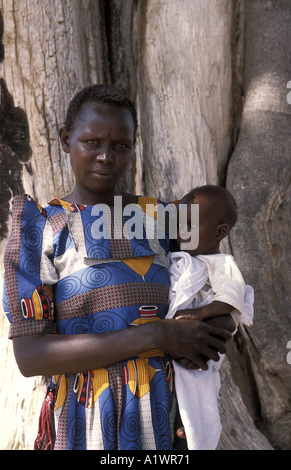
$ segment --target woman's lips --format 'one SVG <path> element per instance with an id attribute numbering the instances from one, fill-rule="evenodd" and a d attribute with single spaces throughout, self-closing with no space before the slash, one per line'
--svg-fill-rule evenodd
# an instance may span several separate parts
<path id="1" fill-rule="evenodd" d="M 111 172 L 104 172 L 97 169 L 95 170 L 93 170 L 89 173 L 92 173 L 98 177 L 105 178 L 113 177 L 115 175 Z"/>

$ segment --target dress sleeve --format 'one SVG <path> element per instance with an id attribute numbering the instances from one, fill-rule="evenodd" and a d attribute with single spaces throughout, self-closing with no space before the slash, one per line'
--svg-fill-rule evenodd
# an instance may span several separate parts
<path id="1" fill-rule="evenodd" d="M 52 264 L 47 248 L 47 226 L 49 222 L 46 216 L 46 211 L 35 201 L 27 195 L 15 196 L 13 207 L 12 222 L 12 232 L 5 251 L 4 260 L 5 274 L 4 279 L 3 302 L 4 310 L 10 322 L 9 338 L 26 335 L 55 332 L 52 286 L 41 274 L 44 270 L 53 274 L 55 270 Z M 46 243 L 44 243 L 44 232 L 46 232 Z"/>
<path id="2" fill-rule="evenodd" d="M 211 286 L 214 294 L 213 300 L 224 302 L 232 306 L 240 312 L 243 312 L 244 305 L 245 283 L 241 273 L 232 255 L 220 253 L 221 254 L 207 255 L 198 255 L 197 258 L 203 261 L 207 265 L 209 280 Z"/>
<path id="3" fill-rule="evenodd" d="M 253 307 L 254 299 L 254 292 L 252 287 L 245 284 L 243 277 L 232 255 L 220 253 L 221 254 L 209 255 L 198 255 L 197 257 L 206 263 L 208 268 L 209 279 L 214 295 L 213 300 L 224 302 L 234 307 L 234 309 L 231 314 L 237 326 L 242 323 L 248 326 L 252 325 L 254 311 Z"/>

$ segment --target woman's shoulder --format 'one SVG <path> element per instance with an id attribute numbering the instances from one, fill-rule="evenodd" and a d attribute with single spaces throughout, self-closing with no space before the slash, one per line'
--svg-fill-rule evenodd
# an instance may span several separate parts
<path id="1" fill-rule="evenodd" d="M 33 197 L 29 195 L 24 193 L 25 194 L 19 194 L 14 197 L 12 203 L 12 210 L 13 216 L 18 216 L 22 215 L 23 217 L 28 218 L 40 214 L 46 217 L 46 212 L 43 206 L 36 201 Z"/>
<path id="2" fill-rule="evenodd" d="M 44 204 L 39 202 L 33 197 L 28 194 L 25 193 L 14 196 L 12 203 L 12 217 L 19 217 L 23 220 L 30 220 L 38 216 L 48 219 L 59 212 L 63 212 L 63 206 L 60 199 L 54 199 Z"/>
<path id="3" fill-rule="evenodd" d="M 79 212 L 86 208 L 86 205 L 82 206 L 79 204 L 74 204 L 59 198 L 54 198 L 46 203 L 41 203 L 29 194 L 24 193 L 14 196 L 12 205 L 13 209 L 13 215 L 17 214 L 18 216 L 21 214 L 23 218 L 30 218 L 37 215 L 43 216 L 49 219 L 55 215 L 68 211 L 71 212 Z M 177 206 L 178 200 L 167 202 L 162 200 L 158 197 L 144 196 L 136 196 L 134 200 L 142 209 L 145 213 L 152 214 L 157 211 L 159 204 L 165 207 L 169 205 Z M 127 203 L 131 204 L 134 202 L 129 202 L 128 198 Z"/>

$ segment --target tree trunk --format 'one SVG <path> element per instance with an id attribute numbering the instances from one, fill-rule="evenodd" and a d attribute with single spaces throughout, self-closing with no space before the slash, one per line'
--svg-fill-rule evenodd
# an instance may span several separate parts
<path id="1" fill-rule="evenodd" d="M 142 141 L 142 161 L 144 188 L 145 193 L 154 194 L 158 189 L 162 199 L 179 198 L 184 190 L 205 182 L 222 183 L 224 179 L 224 172 L 231 145 L 231 83 L 232 79 L 231 54 L 232 3 L 228 1 L 214 0 L 203 2 L 199 0 L 186 1 L 149 0 L 140 4 L 140 23 L 143 27 L 139 29 L 139 50 L 136 58 L 137 63 L 139 90 L 140 122 Z"/>
<path id="2" fill-rule="evenodd" d="M 233 253 L 241 267 L 245 276 L 256 289 L 255 322 L 249 333 L 247 344 L 251 364 L 252 374 L 249 378 L 255 383 L 257 406 L 256 419 L 275 447 L 291 449 L 291 407 L 290 403 L 291 383 L 290 364 L 287 363 L 287 344 L 291 337 L 291 300 L 290 287 L 291 243 L 290 239 L 291 225 L 291 150 L 291 108 L 287 101 L 287 84 L 291 76 L 291 1 L 273 1 L 255 0 L 248 2 L 247 21 L 245 73 L 245 101 L 239 140 L 230 161 L 228 168 L 227 184 L 239 203 L 240 219 L 230 236 Z"/>
<path id="3" fill-rule="evenodd" d="M 23 192 L 33 195 L 42 205 L 55 196 L 61 197 L 72 190 L 73 180 L 68 157 L 61 152 L 58 136 L 58 130 L 63 121 L 69 101 L 75 93 L 89 83 L 109 81 L 109 73 L 103 2 L 88 0 L 73 1 L 67 0 L 56 0 L 49 2 L 31 0 L 27 2 L 23 0 L 0 0 L 0 6 L 4 21 L 4 32 L 3 41 L 5 56 L 4 79 L 1 80 L 1 209 L 1 279 L 3 279 L 3 254 L 9 228 L 9 212 L 13 195 Z M 44 395 L 44 386 L 39 385 L 44 382 L 40 378 L 25 380 L 20 374 L 14 360 L 11 342 L 7 340 L 8 330 L 8 321 L 1 314 L 1 340 L 2 344 L 1 365 L 1 422 L 7 424 L 0 429 L 0 448 L 32 448 L 37 428 L 39 412 Z"/>
<path id="4" fill-rule="evenodd" d="M 287 289 L 290 256 L 287 237 L 290 232 L 290 164 L 288 160 L 290 145 L 290 108 L 287 103 L 287 82 L 291 79 L 290 56 L 291 7 L 288 0 L 60 0 L 45 1 L 0 0 L 4 23 L 5 68 L 1 85 L 0 128 L 1 174 L 0 209 L 1 277 L 3 277 L 3 252 L 10 228 L 11 200 L 16 193 L 27 192 L 44 204 L 55 195 L 62 196 L 72 189 L 73 179 L 67 158 L 61 151 L 58 139 L 58 129 L 63 121 L 68 102 L 75 93 L 87 84 L 106 82 L 124 88 L 137 105 L 140 123 L 134 162 L 121 184 L 125 189 L 169 200 L 176 199 L 196 185 L 205 183 L 226 184 L 234 193 L 239 203 L 240 219 L 228 243 L 223 247 L 234 254 L 247 282 L 255 287 L 256 300 L 255 323 L 250 329 L 240 328 L 236 341 L 229 345 L 228 356 L 223 365 L 220 407 L 223 429 L 220 448 L 225 449 L 254 449 L 291 448 L 290 429 L 290 364 L 288 369 L 286 344 L 290 338 L 290 295 Z M 32 448 L 43 394 L 43 378 L 23 379 L 15 364 L 11 343 L 7 338 L 9 322 L 1 315 L 1 418 L 6 425 L 1 427 L 0 448 Z M 3 59 L 2 24 L 0 19 L 0 63 Z M 244 85 L 245 101 L 242 114 Z"/>

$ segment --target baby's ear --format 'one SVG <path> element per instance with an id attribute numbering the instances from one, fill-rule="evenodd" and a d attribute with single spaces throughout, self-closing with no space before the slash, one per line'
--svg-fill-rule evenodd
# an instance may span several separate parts
<path id="1" fill-rule="evenodd" d="M 225 223 L 218 225 L 217 228 L 216 238 L 219 240 L 221 240 L 227 236 L 230 230 L 230 228 L 229 224 Z"/>

